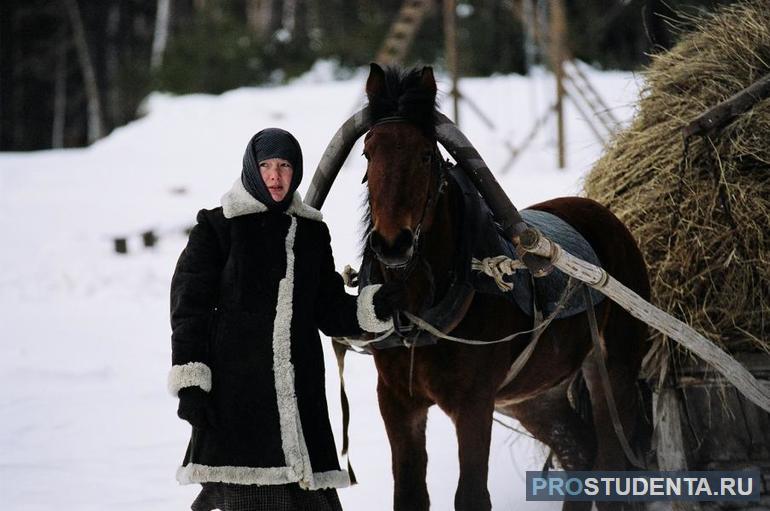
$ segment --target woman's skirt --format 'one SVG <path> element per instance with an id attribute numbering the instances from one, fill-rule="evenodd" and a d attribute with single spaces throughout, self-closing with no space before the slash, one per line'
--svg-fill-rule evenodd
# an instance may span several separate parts
<path id="1" fill-rule="evenodd" d="M 192 511 L 209 511 L 216 509 L 223 511 L 342 511 L 341 505 L 335 489 L 312 490 L 304 490 L 296 483 L 281 485 L 245 485 L 221 483 L 203 483 L 201 491 L 191 506 Z"/>

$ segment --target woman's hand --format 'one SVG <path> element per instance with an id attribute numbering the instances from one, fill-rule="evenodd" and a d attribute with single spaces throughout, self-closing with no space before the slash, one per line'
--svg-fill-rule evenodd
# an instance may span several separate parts
<path id="1" fill-rule="evenodd" d="M 209 393 L 196 386 L 181 388 L 178 393 L 179 403 L 177 414 L 181 419 L 185 420 L 195 428 L 204 429 L 213 429 L 214 425 L 214 417 L 212 413 Z"/>
<path id="2" fill-rule="evenodd" d="M 406 307 L 406 287 L 403 281 L 397 280 L 391 280 L 381 285 L 380 289 L 373 295 L 372 300 L 375 314 L 382 322 L 393 316 L 394 310 L 404 310 Z"/>

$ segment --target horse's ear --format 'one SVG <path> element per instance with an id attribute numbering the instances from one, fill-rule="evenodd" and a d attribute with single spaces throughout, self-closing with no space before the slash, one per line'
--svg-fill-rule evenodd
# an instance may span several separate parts
<path id="1" fill-rule="evenodd" d="M 366 85 L 366 93 L 368 97 L 378 96 L 384 93 L 385 89 L 385 73 L 381 67 L 373 61 L 370 65 L 370 73 Z"/>
<path id="2" fill-rule="evenodd" d="M 430 66 L 424 66 L 421 73 L 420 83 L 421 87 L 426 90 L 429 94 L 435 95 L 437 91 L 436 83 L 432 67 Z"/>

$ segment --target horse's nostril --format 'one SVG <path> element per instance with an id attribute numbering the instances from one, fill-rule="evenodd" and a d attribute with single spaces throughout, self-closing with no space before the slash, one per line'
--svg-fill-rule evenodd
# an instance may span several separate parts
<path id="1" fill-rule="evenodd" d="M 375 253 L 380 254 L 382 249 L 384 240 L 380 234 L 376 231 L 372 231 L 369 236 L 369 243 L 370 247 Z"/>
<path id="2" fill-rule="evenodd" d="M 395 238 L 390 242 L 377 231 L 372 231 L 369 237 L 369 243 L 370 247 L 377 255 L 379 259 L 387 264 L 402 264 L 408 261 L 412 257 L 414 240 L 414 236 L 411 230 L 406 228 L 401 230 Z"/>
<path id="3" fill-rule="evenodd" d="M 398 253 L 404 253 L 412 248 L 413 242 L 413 235 L 411 229 L 402 229 L 399 234 L 396 238 L 393 244 L 393 250 Z"/>

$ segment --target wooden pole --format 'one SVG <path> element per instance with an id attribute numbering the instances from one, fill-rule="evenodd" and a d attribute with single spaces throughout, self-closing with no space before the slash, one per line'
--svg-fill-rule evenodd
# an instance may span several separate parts
<path id="1" fill-rule="evenodd" d="M 770 95 L 770 73 L 758 80 L 751 85 L 703 113 L 694 119 L 683 128 L 683 137 L 687 138 L 694 135 L 701 135 L 714 133 L 731 123 L 736 117 L 750 109 L 757 103 Z"/>
<path id="2" fill-rule="evenodd" d="M 520 248 L 527 252 L 548 258 L 554 267 L 600 291 L 626 310 L 632 315 L 677 342 L 709 364 L 749 400 L 764 410 L 770 412 L 770 388 L 764 388 L 749 371 L 715 344 L 686 324 L 646 301 L 630 289 L 619 282 L 603 269 L 574 256 L 555 243 L 543 236 L 535 229 L 528 229 L 520 235 Z"/>
<path id="3" fill-rule="evenodd" d="M 447 66 L 451 76 L 452 82 L 451 94 L 453 102 L 453 115 L 454 123 L 459 126 L 459 96 L 458 83 L 459 73 L 456 31 L 456 0 L 444 0 L 443 4 L 444 8 L 444 13 L 445 50 Z"/>
<path id="4" fill-rule="evenodd" d="M 564 86 L 563 82 L 564 78 L 563 68 L 566 25 L 563 0 L 551 0 L 551 26 L 550 47 L 552 68 L 556 83 L 556 100 L 558 159 L 558 167 L 561 169 L 565 167 L 565 141 L 563 107 L 564 90 Z"/>

